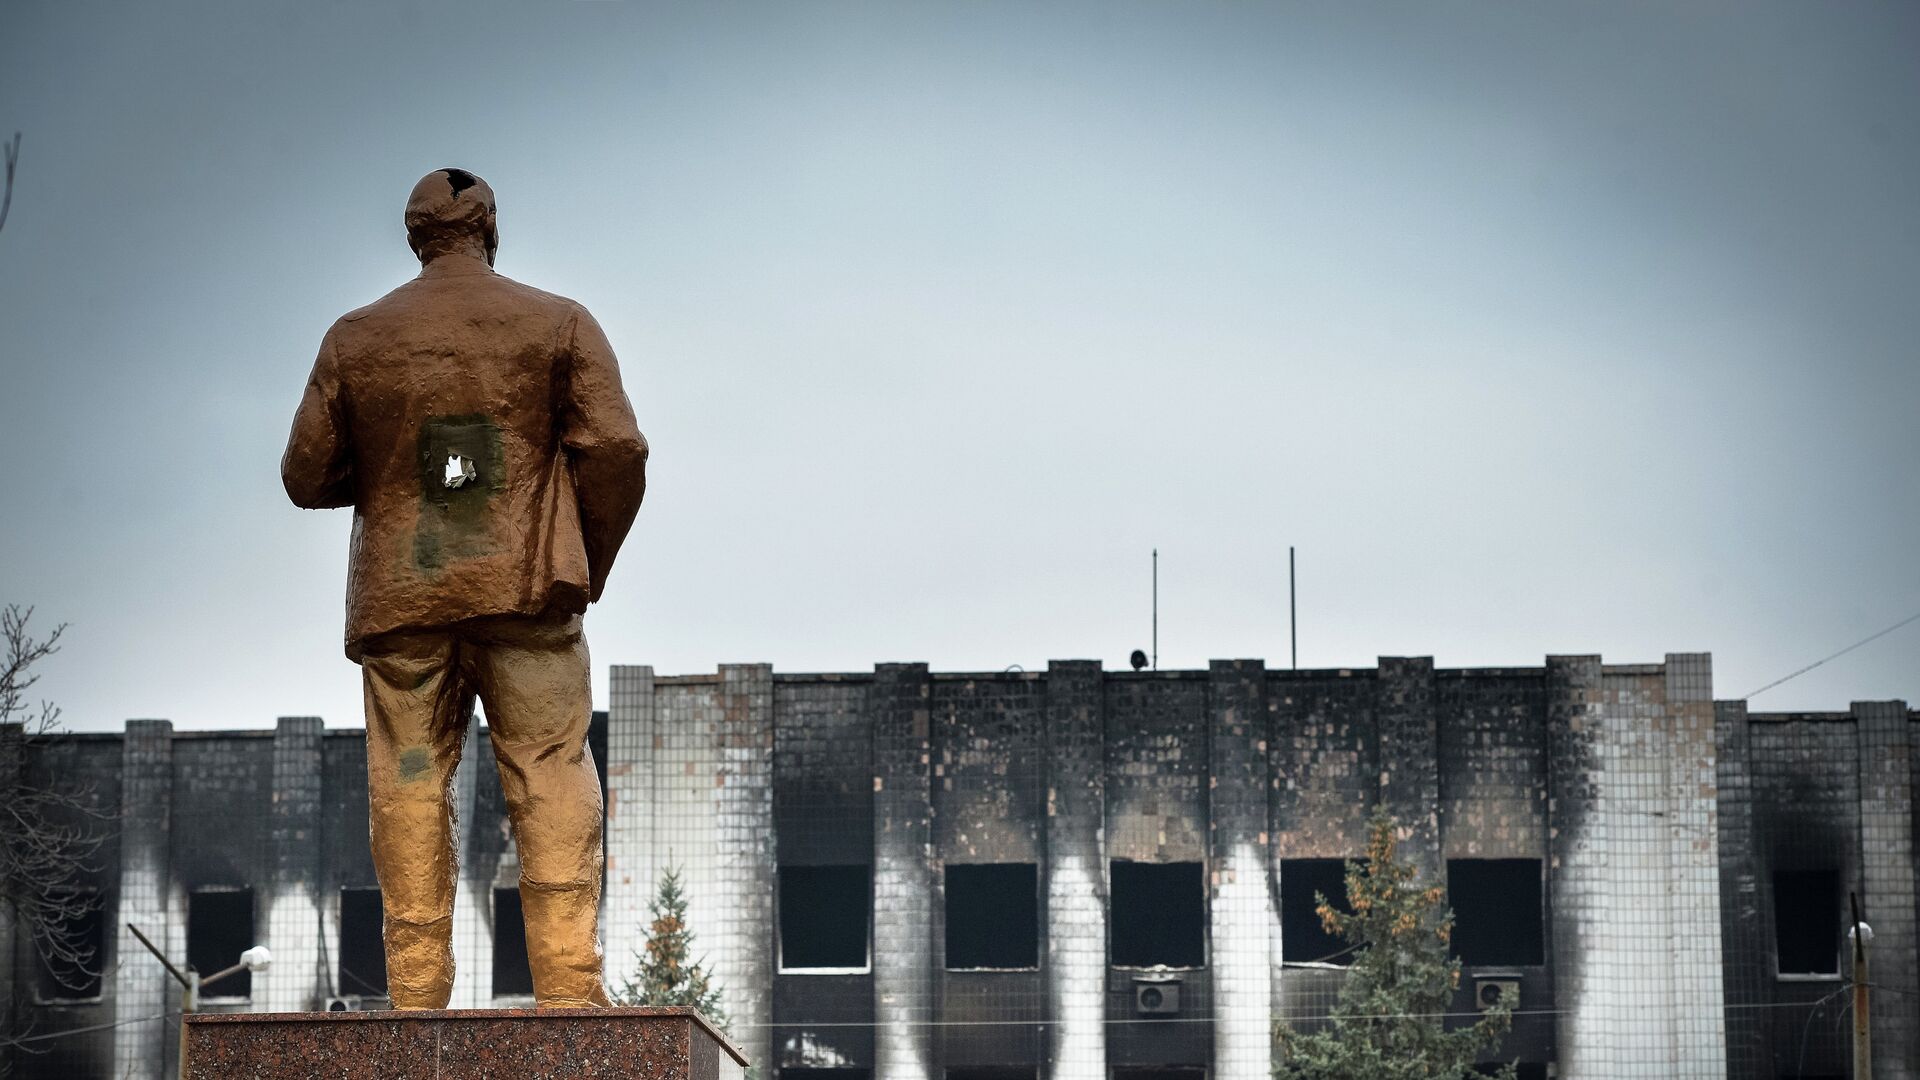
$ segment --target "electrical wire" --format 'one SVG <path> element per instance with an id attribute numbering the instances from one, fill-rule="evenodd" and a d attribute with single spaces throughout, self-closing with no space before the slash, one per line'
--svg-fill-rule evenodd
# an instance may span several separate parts
<path id="1" fill-rule="evenodd" d="M 84 1034 L 137 1024 L 172 1018 L 178 1018 L 181 1014 L 177 1012 L 168 1012 L 159 1014 L 102 1024 L 10 1039 L 4 1042 L 15 1044 L 31 1043 Z"/>
<path id="2" fill-rule="evenodd" d="M 910 1021 L 885 1025 L 875 1022 L 831 1022 L 827 1023 L 787 1022 L 735 1026 L 742 1031 L 785 1028 L 826 1029 L 900 1027 L 928 1028 L 969 1027 L 1061 1027 L 1068 1021 L 1035 1019 L 1030 1021 L 1012 1020 L 980 1021 Z M 1277 1018 L 1289 1023 L 1328 1021 L 1337 1019 L 1358 1020 L 1429 1019 L 1472 1018 L 1483 1014 L 1479 1010 L 1421 1013 L 1390 1013 L 1341 1016 L 1337 1014 L 1287 1015 Z M 6 1040 L 14 1044 L 45 1041 L 166 1019 L 180 1019 L 178 1011 Z M 1102 1019 L 1101 1026 L 1216 1023 L 1216 1016 Z M 1763 1009 L 1820 1008 L 1826 1001 L 1849 989 L 1844 987 L 1818 1002 L 1781 1002 L 1724 1005 L 1725 1009 Z M 1572 1016 L 1575 1010 L 1561 1009 L 1510 1010 L 1511 1017 Z"/>
<path id="3" fill-rule="evenodd" d="M 1859 641 L 1744 695 L 1743 699 L 1750 699 L 1812 670 L 1836 658 L 1916 621 L 1920 621 L 1920 611 Z"/>

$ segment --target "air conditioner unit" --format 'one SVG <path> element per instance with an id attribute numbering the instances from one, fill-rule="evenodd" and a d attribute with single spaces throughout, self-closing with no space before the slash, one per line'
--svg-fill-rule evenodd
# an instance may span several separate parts
<path id="1" fill-rule="evenodd" d="M 1177 978 L 1167 977 L 1137 978 L 1134 983 L 1135 1012 L 1140 1015 L 1177 1015 L 1180 1011 L 1180 997 L 1181 981 Z"/>
<path id="2" fill-rule="evenodd" d="M 1484 1013 L 1501 1004 L 1503 1000 L 1511 1007 L 1517 1007 L 1519 1002 L 1520 982 L 1518 978 L 1510 976 L 1484 976 L 1475 978 L 1475 1007 Z"/>
<path id="3" fill-rule="evenodd" d="M 364 1007 L 362 997 L 358 995 L 345 995 L 326 998 L 325 1011 L 334 1012 L 362 1011 Z"/>

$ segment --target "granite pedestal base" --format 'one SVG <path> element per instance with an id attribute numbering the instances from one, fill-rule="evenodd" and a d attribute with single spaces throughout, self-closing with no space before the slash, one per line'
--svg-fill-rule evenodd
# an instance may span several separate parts
<path id="1" fill-rule="evenodd" d="M 480 1010 L 191 1015 L 185 1026 L 186 1077 L 190 1080 L 515 1080 L 738 1080 L 747 1061 L 692 1008 L 643 1008 Z"/>

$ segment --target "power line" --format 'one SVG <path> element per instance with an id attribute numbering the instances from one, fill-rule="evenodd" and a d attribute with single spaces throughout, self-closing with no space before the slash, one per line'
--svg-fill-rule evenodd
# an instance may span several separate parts
<path id="1" fill-rule="evenodd" d="M 873 1021 L 816 1023 L 803 1021 L 773 1022 L 741 1026 L 742 1030 L 776 1028 L 878 1028 L 896 1026 L 923 1028 L 972 1027 L 1064 1027 L 1069 1022 L 1055 1019 L 1030 1020 L 966 1021 L 922 1021 L 883 1025 Z M 1277 1015 L 1278 1019 L 1291 1023 L 1322 1021 L 1337 1019 L 1362 1020 L 1470 1018 L 1482 1015 L 1479 1010 L 1411 1013 L 1386 1013 L 1342 1016 L 1329 1013 L 1306 1015 Z M 166 1019 L 178 1019 L 181 1013 L 167 1012 L 137 1018 L 4 1040 L 5 1045 L 46 1041 Z M 1102 1026 L 1216 1023 L 1219 1019 L 1212 1016 L 1111 1019 L 1098 1021 Z M 1837 994 L 1846 991 L 1844 987 L 1826 998 L 1813 1002 L 1728 1003 L 1721 1007 L 1727 1010 L 1808 1008 L 1816 1011 Z M 1575 1015 L 1572 1009 L 1510 1010 L 1512 1017 L 1559 1016 Z"/>
<path id="2" fill-rule="evenodd" d="M 1022 1020 L 910 1021 L 885 1024 L 869 1021 L 815 1023 L 803 1021 L 786 1021 L 739 1025 L 741 1030 L 777 1029 L 827 1029 L 900 1027 L 921 1028 L 986 1027 L 1063 1027 L 1075 1023 L 1058 1019 Z M 1303 1014 L 1274 1013 L 1273 1018 L 1290 1024 L 1330 1020 L 1463 1019 L 1485 1015 L 1478 1009 L 1463 1011 L 1356 1014 L 1347 1015 L 1331 1013 Z M 1217 1016 L 1160 1016 L 1119 1019 L 1103 1019 L 1095 1022 L 1103 1026 L 1185 1024 L 1205 1024 L 1221 1022 Z M 1834 995 L 1817 1002 L 1778 1002 L 1728 1003 L 1711 1008 L 1714 1013 L 1723 1010 L 1771 1010 L 1808 1008 L 1817 1009 Z M 1514 1017 L 1574 1016 L 1577 1009 L 1513 1009 L 1508 1014 Z"/>
<path id="3" fill-rule="evenodd" d="M 1744 695 L 1743 698 L 1749 699 L 1814 669 L 1836 658 L 1916 621 L 1920 621 L 1920 611 L 1859 641 Z"/>
<path id="4" fill-rule="evenodd" d="M 181 1014 L 175 1011 L 108 1023 L 4 1040 L 8 1043 L 21 1044 L 44 1041 L 116 1028 L 136 1024 L 177 1017 Z"/>

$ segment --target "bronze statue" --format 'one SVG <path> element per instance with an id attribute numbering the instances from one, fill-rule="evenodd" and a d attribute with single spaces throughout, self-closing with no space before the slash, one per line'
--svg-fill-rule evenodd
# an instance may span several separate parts
<path id="1" fill-rule="evenodd" d="M 345 647 L 363 669 L 372 850 L 383 898 L 389 991 L 396 1009 L 446 1008 L 454 979 L 451 934 L 456 864 L 450 790 L 476 695 L 484 705 L 521 864 L 520 888 L 535 996 L 542 1007 L 605 1006 L 597 916 L 602 874 L 602 802 L 586 735 L 592 703 L 582 613 L 601 591 L 643 497 L 648 444 L 638 430 L 608 340 L 581 304 L 515 282 L 492 269 L 497 242 L 495 197 L 487 183 L 461 169 L 430 172 L 414 187 L 404 214 L 409 243 L 423 265 L 418 277 L 339 319 L 326 334 L 294 421 L 281 469 L 287 494 L 301 508 L 353 507 Z"/>

